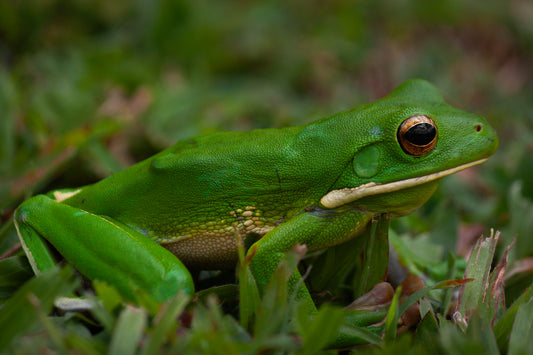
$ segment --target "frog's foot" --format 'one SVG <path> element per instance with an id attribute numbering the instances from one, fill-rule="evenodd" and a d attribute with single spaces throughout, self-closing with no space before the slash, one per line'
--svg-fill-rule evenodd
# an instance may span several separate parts
<path id="1" fill-rule="evenodd" d="M 331 347 L 334 348 L 345 348 L 367 343 L 367 340 L 353 335 L 353 331 L 349 328 L 362 328 L 364 332 L 370 332 L 381 337 L 385 318 L 394 295 L 394 291 L 391 285 L 387 282 L 383 282 L 378 284 L 370 291 L 357 299 L 345 308 L 346 314 L 344 318 L 344 323 L 337 338 Z M 415 302 L 399 317 L 397 332 L 402 333 L 417 325 L 420 321 L 420 307 L 419 302 Z M 424 283 L 418 276 L 410 275 L 402 282 L 402 291 L 400 299 L 400 303 L 404 301 L 412 294 L 424 288 Z"/>

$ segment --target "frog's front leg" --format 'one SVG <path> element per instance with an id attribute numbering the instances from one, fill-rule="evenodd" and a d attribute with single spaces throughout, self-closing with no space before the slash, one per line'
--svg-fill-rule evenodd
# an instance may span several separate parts
<path id="1" fill-rule="evenodd" d="M 267 285 L 285 254 L 296 244 L 305 244 L 311 250 L 323 248 L 341 243 L 353 237 L 362 232 L 367 224 L 372 219 L 372 214 L 356 210 L 338 211 L 315 208 L 311 211 L 302 213 L 287 221 L 277 227 L 251 246 L 249 253 L 255 253 L 251 261 L 250 266 L 260 292 L 263 293 Z M 297 270 L 289 279 L 289 290 L 296 293 L 296 299 L 304 305 L 312 315 L 317 312 L 316 307 L 305 284 L 301 281 L 301 276 Z M 334 346 L 348 346 L 360 343 L 361 339 L 351 336 L 347 333 L 341 332 Z M 346 311 L 344 325 L 349 326 L 362 326 L 358 316 L 358 312 L 352 311 Z M 373 319 L 366 324 L 371 324 L 379 320 Z"/>
<path id="2" fill-rule="evenodd" d="M 111 219 L 88 212 L 56 201 L 45 195 L 38 195 L 24 202 L 15 212 L 15 222 L 20 240 L 36 274 L 51 267 L 56 263 L 47 245 L 48 241 L 62 256 L 85 276 L 93 280 L 97 279 L 105 281 L 114 286 L 125 296 L 130 299 L 135 300 L 135 289 L 143 290 L 158 300 L 165 300 L 177 294 L 180 290 L 190 294 L 194 292 L 192 279 L 188 271 L 176 257 L 164 248 L 140 233 L 125 225 Z"/>

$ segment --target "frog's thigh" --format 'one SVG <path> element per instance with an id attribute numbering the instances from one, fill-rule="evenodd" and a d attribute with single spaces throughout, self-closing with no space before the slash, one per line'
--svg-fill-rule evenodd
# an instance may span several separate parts
<path id="1" fill-rule="evenodd" d="M 45 254 L 43 238 L 53 245 L 63 257 L 84 275 L 91 279 L 100 279 L 113 285 L 127 297 L 133 298 L 134 288 L 140 288 L 160 300 L 167 299 L 182 290 L 188 293 L 193 293 L 192 278 L 187 270 L 177 258 L 165 249 L 138 232 L 118 222 L 57 202 L 44 195 L 39 195 L 25 202 L 17 211 L 15 218 L 21 241 L 30 258 L 34 258 L 36 272 L 49 267 L 50 261 L 40 262 L 39 257 Z"/>

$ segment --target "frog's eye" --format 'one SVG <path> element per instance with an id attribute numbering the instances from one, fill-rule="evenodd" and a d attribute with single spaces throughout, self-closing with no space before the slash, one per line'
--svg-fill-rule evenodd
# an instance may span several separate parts
<path id="1" fill-rule="evenodd" d="M 435 122 L 430 117 L 423 115 L 416 115 L 405 119 L 399 127 L 397 133 L 397 138 L 400 145 L 404 152 L 410 155 L 417 156 L 422 156 L 429 153 L 435 146 L 438 138 L 437 133 L 437 128 Z"/>

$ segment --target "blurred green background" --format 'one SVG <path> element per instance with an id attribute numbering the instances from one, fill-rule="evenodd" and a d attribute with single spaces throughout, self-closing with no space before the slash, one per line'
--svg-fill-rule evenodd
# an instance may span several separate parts
<path id="1" fill-rule="evenodd" d="M 495 156 L 482 166 L 445 179 L 431 201 L 418 213 L 395 223 L 396 231 L 427 234 L 445 250 L 455 250 L 456 237 L 463 241 L 492 227 L 502 229 L 505 243 L 519 236 L 512 259 L 522 259 L 526 271 L 533 248 L 533 152 L 533 2 L 527 0 L 359 1 L 248 1 L 56 0 L 22 1 L 0 1 L 0 211 L 4 227 L 0 243 L 0 254 L 17 242 L 9 221 L 16 206 L 27 196 L 54 188 L 76 186 L 96 181 L 168 146 L 180 138 L 220 130 L 244 130 L 300 124 L 382 97 L 403 81 L 416 77 L 433 81 L 450 104 L 485 116 L 499 133 L 501 145 Z M 524 284 L 532 282 L 528 275 Z"/>

